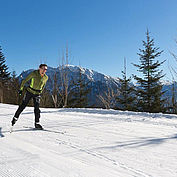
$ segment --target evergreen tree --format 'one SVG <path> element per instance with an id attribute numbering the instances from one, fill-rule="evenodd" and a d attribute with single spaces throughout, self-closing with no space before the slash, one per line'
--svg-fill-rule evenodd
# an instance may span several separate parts
<path id="1" fill-rule="evenodd" d="M 1 45 L 0 48 L 0 101 L 1 103 L 5 102 L 4 98 L 6 94 L 5 91 L 9 90 L 8 89 L 7 81 L 8 81 L 10 77 L 10 73 L 7 71 L 8 69 L 7 65 L 5 63 L 5 58 L 3 53 L 2 52 Z"/>
<path id="2" fill-rule="evenodd" d="M 159 80 L 165 76 L 162 74 L 162 70 L 159 70 L 159 67 L 166 61 L 160 62 L 159 61 L 155 59 L 160 56 L 163 51 L 159 51 L 159 48 L 155 47 L 154 46 L 154 39 L 151 39 L 149 35 L 149 31 L 147 29 L 146 35 L 147 41 L 143 41 L 143 43 L 144 49 L 139 49 L 140 53 L 138 53 L 138 54 L 140 58 L 140 65 L 134 64 L 133 65 L 138 68 L 137 72 L 138 70 L 142 74 L 143 78 L 134 75 L 134 79 L 136 80 L 138 85 L 137 90 L 138 107 L 140 111 L 151 112 L 159 112 L 163 111 L 163 106 L 164 100 L 162 100 L 162 96 L 165 92 L 162 92 L 162 85 Z"/>
<path id="3" fill-rule="evenodd" d="M 76 82 L 73 81 L 73 90 L 72 88 L 69 94 L 69 106 L 71 107 L 75 107 L 80 108 L 87 107 L 88 103 L 88 95 L 90 91 L 89 87 L 88 89 L 88 84 L 90 83 L 86 83 L 84 78 L 82 72 L 81 68 L 79 68 L 79 76 Z"/>
<path id="4" fill-rule="evenodd" d="M 15 104 L 19 104 L 19 96 L 18 92 L 20 85 L 20 83 L 15 71 L 13 71 L 10 79 L 8 84 L 9 86 L 8 95 L 7 93 L 5 97 L 6 99 L 4 100 L 7 100 L 6 103 Z"/>
<path id="5" fill-rule="evenodd" d="M 2 82 L 6 82 L 10 77 L 10 73 L 8 72 L 8 68 L 6 64 L 5 65 L 5 61 L 6 63 L 4 55 L 2 52 L 1 45 L 0 48 L 0 81 Z"/>
<path id="6" fill-rule="evenodd" d="M 118 105 L 118 109 L 127 110 L 131 111 L 134 110 L 134 102 L 136 98 L 135 99 L 134 92 L 135 90 L 133 84 L 131 84 L 131 77 L 127 78 L 126 69 L 126 61 L 124 58 L 124 71 L 122 71 L 122 75 L 123 79 L 119 78 L 120 88 L 118 88 L 119 94 L 120 95 L 116 98 Z"/>

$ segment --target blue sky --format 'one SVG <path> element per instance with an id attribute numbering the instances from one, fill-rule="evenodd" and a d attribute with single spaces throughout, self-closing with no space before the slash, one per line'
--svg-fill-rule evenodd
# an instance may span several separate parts
<path id="1" fill-rule="evenodd" d="M 15 70 L 18 75 L 24 70 L 35 68 L 43 61 L 52 67 L 57 67 L 60 62 L 62 53 L 67 43 L 71 54 L 71 60 L 70 64 L 77 65 L 97 71 L 114 77 L 121 76 L 121 70 L 123 70 L 123 61 L 125 56 L 127 60 L 127 71 L 128 75 L 137 74 L 136 69 L 131 63 L 138 64 L 139 58 L 137 54 L 142 47 L 142 40 L 145 40 L 145 33 L 148 27 L 152 37 L 155 39 L 155 45 L 165 52 L 158 58 L 160 61 L 167 60 L 162 68 L 166 75 L 165 79 L 171 79 L 168 69 L 168 65 L 176 65 L 177 63 L 170 54 L 169 51 L 173 52 L 177 54 L 177 45 L 174 40 L 177 39 L 177 25 L 176 21 L 177 13 L 177 1 L 175 0 L 112 0 L 14 0 L 1 0 L 0 13 L 0 43 L 6 58 L 6 63 L 9 67 L 9 71 Z"/>

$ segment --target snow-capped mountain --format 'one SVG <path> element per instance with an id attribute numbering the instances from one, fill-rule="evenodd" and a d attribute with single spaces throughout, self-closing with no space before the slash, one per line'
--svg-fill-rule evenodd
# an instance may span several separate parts
<path id="1" fill-rule="evenodd" d="M 110 83 L 113 84 L 118 85 L 118 80 L 109 76 L 108 76 L 104 74 L 99 73 L 93 70 L 88 69 L 76 66 L 70 65 L 66 65 L 68 66 L 64 66 L 64 70 L 66 71 L 67 70 L 68 75 L 69 79 L 70 77 L 74 78 L 74 76 L 75 76 L 80 72 L 85 76 L 85 80 L 86 79 L 93 82 L 98 82 L 110 84 Z M 62 72 L 62 66 L 55 68 L 49 67 L 46 73 L 49 77 L 51 80 L 54 77 L 55 73 L 59 73 Z M 28 69 L 30 70 L 23 71 L 20 75 L 20 79 L 21 79 L 25 78 L 28 74 L 34 70 L 35 69 Z"/>
<path id="2" fill-rule="evenodd" d="M 98 105 L 102 106 L 101 105 L 101 103 L 98 98 L 98 95 L 109 89 L 107 88 L 111 88 L 115 90 L 119 87 L 119 84 L 118 79 L 113 78 L 104 74 L 99 73 L 93 70 L 88 69 L 76 66 L 70 65 L 68 65 L 63 67 L 61 66 L 56 68 L 48 67 L 47 73 L 46 74 L 48 75 L 49 79 L 47 83 L 46 88 L 51 91 L 53 90 L 54 84 L 54 79 L 56 74 L 58 86 L 59 85 L 60 85 L 62 77 L 62 73 L 67 73 L 67 77 L 69 81 L 69 85 L 70 84 L 74 81 L 76 83 L 79 78 L 81 73 L 84 83 L 87 83 L 87 85 L 90 90 L 89 97 L 88 95 L 89 106 L 97 105 L 99 107 Z M 19 77 L 20 79 L 21 80 L 25 78 L 28 74 L 34 70 L 35 69 L 30 69 L 26 71 L 24 71 L 22 72 Z"/>

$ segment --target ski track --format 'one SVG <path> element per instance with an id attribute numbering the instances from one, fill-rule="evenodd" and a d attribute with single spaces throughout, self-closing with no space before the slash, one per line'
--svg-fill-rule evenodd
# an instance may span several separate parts
<path id="1" fill-rule="evenodd" d="M 106 156 L 102 154 L 96 153 L 92 151 L 84 149 L 83 149 L 80 147 L 67 142 L 61 141 L 57 139 L 58 140 L 60 144 L 68 146 L 71 148 L 72 148 L 87 154 L 88 155 L 90 155 L 100 159 L 108 162 L 116 166 L 118 166 L 125 169 L 127 171 L 133 172 L 134 174 L 135 175 L 131 174 L 131 175 L 135 176 L 139 175 L 137 176 L 143 176 L 145 177 L 150 176 L 146 174 L 141 171 L 134 169 L 129 167 L 124 164 L 120 163 L 119 162 L 109 158 L 109 157 Z M 76 157 L 78 159 L 82 161 L 82 162 L 85 161 L 85 163 L 89 164 L 90 162 L 87 160 L 86 160 Z"/>
<path id="2" fill-rule="evenodd" d="M 15 126 L 12 134 L 9 133 L 9 125 L 17 106 L 0 104 L 1 111 L 0 116 L 0 176 L 5 177 L 83 177 L 147 177 L 155 176 L 168 177 L 177 177 L 177 172 L 176 168 L 177 164 L 177 117 L 172 115 L 153 114 L 126 112 L 110 110 L 88 109 L 42 109 L 41 117 L 41 122 L 48 131 L 33 130 L 25 127 L 32 127 L 34 118 L 33 108 L 26 108 Z"/>

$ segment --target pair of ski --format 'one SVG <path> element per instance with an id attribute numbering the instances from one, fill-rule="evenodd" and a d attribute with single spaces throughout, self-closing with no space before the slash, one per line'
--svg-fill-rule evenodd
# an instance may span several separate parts
<path id="1" fill-rule="evenodd" d="M 26 129 L 26 131 L 43 131 L 55 133 L 62 134 L 66 133 L 67 132 L 61 131 L 55 131 L 44 128 L 40 129 L 42 128 L 36 128 L 28 126 L 24 126 L 22 127 Z M 13 126 L 11 126 L 10 131 L 11 134 L 14 130 L 13 131 Z M 25 130 L 24 129 L 24 131 L 25 131 Z"/>
<path id="2" fill-rule="evenodd" d="M 24 126 L 23 128 L 30 128 L 32 130 L 40 130 L 44 130 L 44 128 L 40 128 L 40 129 L 39 128 L 27 127 Z M 14 132 L 13 131 L 13 128 L 15 127 L 11 126 L 10 129 L 10 133 Z"/>

